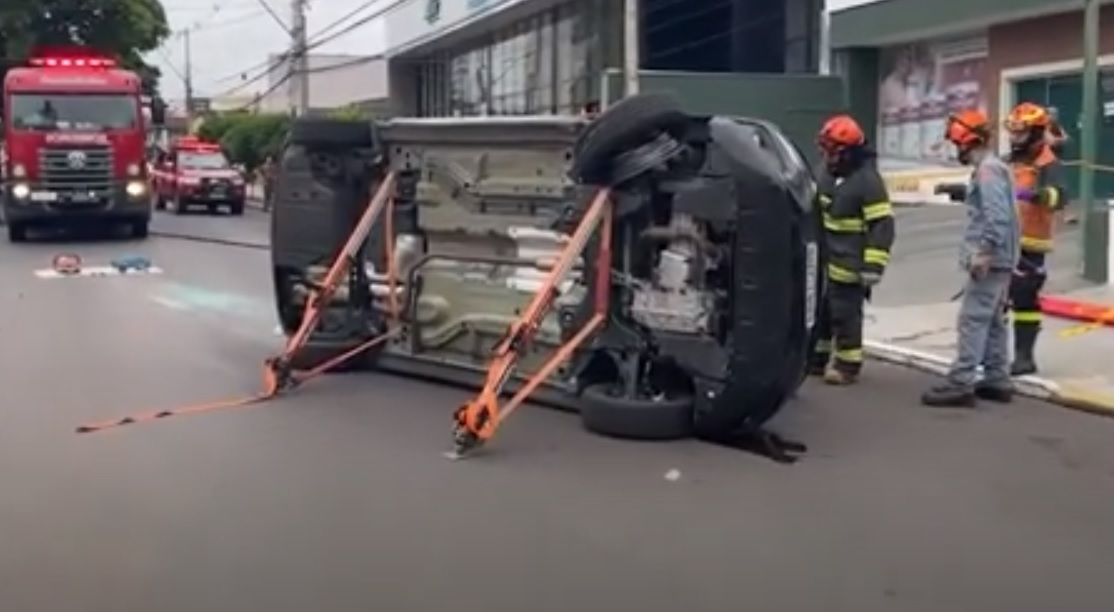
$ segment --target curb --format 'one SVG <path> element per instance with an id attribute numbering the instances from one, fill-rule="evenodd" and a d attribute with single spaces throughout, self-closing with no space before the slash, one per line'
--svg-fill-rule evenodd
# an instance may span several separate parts
<path id="1" fill-rule="evenodd" d="M 1017 393 L 1029 398 L 1047 402 L 1066 408 L 1098 415 L 1114 418 L 1114 395 L 1095 391 L 1072 385 L 1062 385 L 1050 380 L 1033 376 L 1021 376 L 1013 379 Z M 934 354 L 875 341 L 866 340 L 863 344 L 868 356 L 877 360 L 942 376 L 946 374 L 950 364 L 949 360 Z"/>
<path id="2" fill-rule="evenodd" d="M 1114 326 L 1114 306 L 1100 303 L 1074 299 L 1063 296 L 1047 295 L 1041 297 L 1041 309 L 1043 313 L 1053 317 L 1101 325 Z"/>

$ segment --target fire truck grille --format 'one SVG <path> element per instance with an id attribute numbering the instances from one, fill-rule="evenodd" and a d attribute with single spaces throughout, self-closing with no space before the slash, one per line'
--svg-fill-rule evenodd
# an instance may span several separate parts
<path id="1" fill-rule="evenodd" d="M 41 150 L 39 159 L 40 179 L 43 188 L 53 190 L 79 189 L 94 191 L 110 191 L 113 184 L 113 156 L 111 147 L 104 146 L 94 147 L 68 147 L 46 148 Z"/>

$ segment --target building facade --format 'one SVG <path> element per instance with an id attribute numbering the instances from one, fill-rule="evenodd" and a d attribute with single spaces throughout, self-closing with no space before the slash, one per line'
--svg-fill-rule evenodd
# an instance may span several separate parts
<path id="1" fill-rule="evenodd" d="M 426 116 L 574 113 L 587 104 L 604 98 L 605 75 L 623 67 L 623 0 L 409 0 L 386 14 L 388 69 L 393 113 Z M 702 4 L 671 0 L 640 0 L 640 65 L 645 70 L 717 73 L 742 72 L 756 73 L 815 72 L 818 59 L 821 0 L 711 0 Z"/>
<path id="2" fill-rule="evenodd" d="M 365 56 L 338 54 L 308 54 L 310 112 L 322 111 L 354 105 L 361 106 L 386 100 L 389 96 L 386 60 L 380 56 Z M 294 80 L 288 78 L 289 70 L 288 64 L 281 55 L 274 54 L 267 59 L 274 68 L 267 74 L 267 85 L 254 107 L 263 112 L 285 112 L 292 108 L 297 100 L 297 86 Z"/>
<path id="3" fill-rule="evenodd" d="M 1083 17 L 1080 3 L 1055 0 L 954 0 L 929 4 L 910 0 L 880 0 L 834 11 L 831 20 L 831 40 L 836 52 L 836 68 L 848 78 L 857 116 L 875 131 L 875 139 L 883 156 L 913 162 L 952 164 L 954 155 L 942 142 L 943 125 L 949 113 L 964 108 L 981 107 L 997 122 L 1019 101 L 1032 101 L 1050 107 L 1070 136 L 1063 157 L 1077 160 L 1082 114 Z M 1100 161 L 1114 164 L 1114 6 L 1101 9 L 1100 64 L 1104 69 L 1099 91 Z M 1114 176 L 1102 178 L 1103 188 L 1114 195 Z M 1002 147 L 1007 136 L 1000 131 Z"/>

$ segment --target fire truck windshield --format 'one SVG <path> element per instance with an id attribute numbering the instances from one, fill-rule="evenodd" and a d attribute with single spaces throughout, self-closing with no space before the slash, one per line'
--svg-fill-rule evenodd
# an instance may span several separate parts
<path id="1" fill-rule="evenodd" d="M 217 151 L 179 151 L 178 156 L 178 162 L 180 167 L 184 169 L 202 170 L 213 169 L 226 169 L 230 167 L 229 162 L 221 152 Z"/>
<path id="2" fill-rule="evenodd" d="M 132 129 L 138 125 L 140 108 L 136 99 L 126 94 L 59 94 L 17 93 L 10 96 L 11 126 L 15 129 L 48 131 L 63 130 L 79 130 Z"/>

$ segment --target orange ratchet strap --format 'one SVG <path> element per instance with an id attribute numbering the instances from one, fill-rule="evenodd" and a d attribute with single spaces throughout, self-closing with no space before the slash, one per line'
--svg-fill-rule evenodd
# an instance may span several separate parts
<path id="1" fill-rule="evenodd" d="M 304 347 L 319 324 L 324 310 L 333 299 L 353 265 L 360 265 L 356 258 L 376 222 L 386 212 L 389 232 L 396 178 L 395 173 L 390 173 L 376 190 L 362 216 L 336 257 L 321 283 L 313 287 L 305 305 L 299 326 L 286 342 L 283 350 L 278 356 L 264 360 L 263 377 L 263 390 L 256 394 L 241 398 L 166 410 L 142 413 L 114 420 L 84 425 L 76 428 L 76 433 L 93 433 L 139 423 L 186 415 L 251 406 L 273 399 L 311 379 L 354 357 L 383 343 L 398 332 L 397 318 L 398 314 L 397 298 L 392 294 L 397 281 L 393 255 L 393 237 L 389 233 L 387 241 L 388 279 L 391 290 L 391 323 L 387 332 L 369 340 L 308 370 L 296 371 L 290 366 L 293 356 Z"/>
<path id="2" fill-rule="evenodd" d="M 486 373 L 485 384 L 473 400 L 459 407 L 454 414 L 453 449 L 445 454 L 451 459 L 460 459 L 481 447 L 494 436 L 500 424 L 515 410 L 587 340 L 602 326 L 607 317 L 610 291 L 612 215 L 610 190 L 600 189 L 564 248 L 554 262 L 541 264 L 550 269 L 544 281 L 520 316 L 508 329 L 503 339 L 496 345 Z M 597 272 L 593 313 L 582 329 L 557 348 L 553 354 L 506 403 L 500 406 L 499 399 L 516 369 L 520 356 L 532 349 L 533 340 L 560 293 L 559 287 L 582 254 L 597 230 L 601 233 L 600 246 L 594 266 Z"/>

